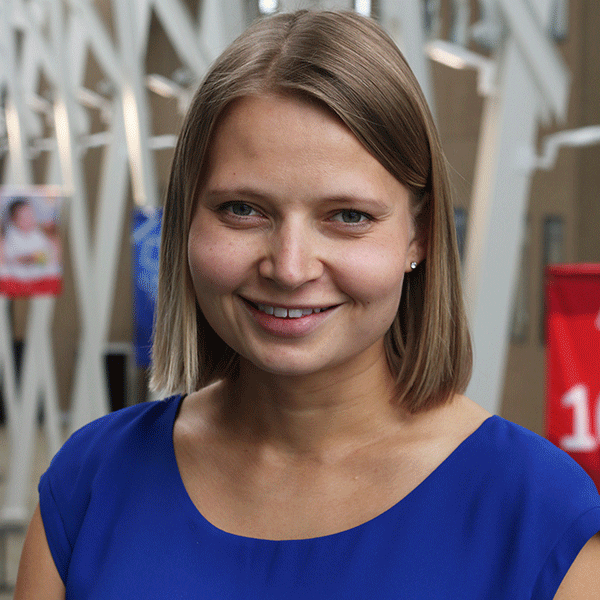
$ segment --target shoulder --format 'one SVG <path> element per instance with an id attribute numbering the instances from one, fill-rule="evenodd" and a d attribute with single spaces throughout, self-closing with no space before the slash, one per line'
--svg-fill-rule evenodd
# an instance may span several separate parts
<path id="1" fill-rule="evenodd" d="M 473 450 L 484 474 L 484 488 L 480 489 L 479 500 L 498 515 L 497 537 L 506 536 L 506 545 L 512 547 L 512 557 L 522 573 L 525 565 L 534 579 L 532 598 L 553 598 L 557 588 L 580 551 L 600 529 L 600 496 L 594 483 L 584 470 L 568 455 L 547 440 L 522 427 L 495 416 L 485 422 L 482 435 L 477 438 L 478 444 Z"/>
<path id="2" fill-rule="evenodd" d="M 548 516 L 555 514 L 558 519 L 565 519 L 569 510 L 575 515 L 587 508 L 600 507 L 600 497 L 594 483 L 585 471 L 566 453 L 544 438 L 520 426 L 494 415 L 483 424 L 484 435 L 477 437 L 478 447 L 474 448 L 478 461 L 487 463 L 488 475 L 494 474 L 494 486 L 503 489 L 505 494 L 511 494 L 518 497 L 521 505 L 546 511 Z"/>
<path id="3" fill-rule="evenodd" d="M 505 420 L 498 416 L 491 416 L 455 450 L 447 462 L 448 467 L 441 471 L 447 478 L 446 484 L 465 502 L 471 503 L 472 509 L 493 520 L 497 514 L 502 514 L 504 527 L 508 521 L 517 528 L 521 525 L 531 532 L 538 526 L 550 533 L 541 523 L 545 520 L 559 531 L 569 520 L 576 519 L 584 512 L 591 509 L 600 510 L 600 497 L 593 481 L 571 457 L 544 438 L 520 426 Z"/>
<path id="4" fill-rule="evenodd" d="M 173 424 L 179 404 L 180 397 L 176 396 L 166 400 L 140 404 L 109 414 L 86 425 L 73 434 L 54 457 L 48 469 L 42 476 L 38 487 L 40 510 L 49 547 L 63 580 L 70 560 L 70 556 L 82 524 L 92 503 L 96 508 L 94 514 L 110 511 L 111 503 L 116 504 L 136 486 L 136 478 L 144 468 L 152 470 L 151 457 L 169 454 L 165 451 L 172 438 Z"/>
<path id="5" fill-rule="evenodd" d="M 538 489 L 546 494 L 554 490 L 563 495 L 566 488 L 573 490 L 572 485 L 576 485 L 579 492 L 579 499 L 595 504 L 600 500 L 595 485 L 585 471 L 565 452 L 544 438 L 523 427 L 494 415 L 484 423 L 485 435 L 478 438 L 483 456 L 499 469 L 500 473 L 513 480 L 521 486 L 528 484 L 534 491 Z"/>
<path id="6" fill-rule="evenodd" d="M 123 445 L 130 445 L 134 442 L 148 440 L 148 431 L 154 427 L 167 426 L 169 412 L 174 413 L 177 409 L 180 397 L 175 395 L 165 400 L 143 403 L 119 410 L 94 420 L 73 433 L 53 459 L 50 467 L 51 471 L 74 460 L 78 462 L 92 461 L 96 458 L 104 459 Z"/>
<path id="7" fill-rule="evenodd" d="M 179 403 L 179 396 L 174 396 L 166 400 L 139 404 L 109 414 L 91 422 L 75 432 L 53 458 L 49 467 L 42 477 L 39 485 L 40 501 L 43 517 L 45 507 L 49 499 L 59 509 L 68 509 L 74 505 L 85 506 L 87 497 L 91 494 L 94 482 L 100 480 L 99 475 L 110 476 L 111 471 L 123 473 L 137 461 L 131 459 L 143 455 L 145 450 L 160 439 L 168 442 Z M 161 431 L 167 435 L 160 436 Z"/>

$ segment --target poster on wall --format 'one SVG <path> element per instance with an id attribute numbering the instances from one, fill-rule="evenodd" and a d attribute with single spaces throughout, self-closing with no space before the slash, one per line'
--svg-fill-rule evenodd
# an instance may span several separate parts
<path id="1" fill-rule="evenodd" d="M 546 416 L 546 434 L 548 439 L 571 455 L 590 475 L 600 491 L 600 264 L 550 265 L 546 270 L 547 393 Z"/>
<path id="2" fill-rule="evenodd" d="M 56 295 L 60 293 L 62 282 L 62 252 L 58 228 L 60 207 L 62 198 L 58 187 L 38 186 L 17 187 L 1 186 L 0 191 L 0 294 L 13 297 L 44 295 Z"/>
<path id="3" fill-rule="evenodd" d="M 156 294 L 158 286 L 158 270 L 162 212 L 160 208 L 144 208 L 134 209 L 132 221 L 133 279 L 134 335 L 136 362 L 139 367 L 146 368 L 150 366 L 151 359 L 152 331 Z"/>

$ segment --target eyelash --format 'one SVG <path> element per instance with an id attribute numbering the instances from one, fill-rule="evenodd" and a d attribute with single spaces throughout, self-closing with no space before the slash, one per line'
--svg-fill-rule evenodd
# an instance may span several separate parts
<path id="1" fill-rule="evenodd" d="M 232 209 L 235 207 L 246 207 L 258 215 L 262 214 L 249 204 L 244 202 L 228 202 L 223 204 L 218 207 L 218 212 L 226 214 L 235 218 L 242 219 L 253 217 L 257 215 L 238 215 L 234 213 Z"/>
<path id="2" fill-rule="evenodd" d="M 365 224 L 374 220 L 374 218 L 370 214 L 360 211 L 353 209 L 342 209 L 333 214 L 331 220 L 340 222 L 346 225 L 361 225 Z M 350 213 L 354 215 L 358 215 L 362 219 L 357 222 L 347 222 L 340 219 L 335 219 L 335 217 L 339 215 L 343 215 L 345 213 L 346 215 Z"/>
<path id="3" fill-rule="evenodd" d="M 254 218 L 257 216 L 263 217 L 262 213 L 251 205 L 245 202 L 239 201 L 232 201 L 223 204 L 217 207 L 218 212 L 222 213 L 230 217 L 237 219 L 243 219 Z M 351 209 L 341 209 L 334 212 L 328 220 L 351 226 L 359 226 L 364 225 L 375 220 L 373 216 L 365 212 L 350 208 Z M 256 214 L 240 215 L 234 213 L 233 208 L 245 207 Z M 342 215 L 349 215 L 347 214 L 358 215 L 362 220 L 353 222 L 348 222 L 344 221 Z M 337 218 L 339 216 L 342 218 Z"/>

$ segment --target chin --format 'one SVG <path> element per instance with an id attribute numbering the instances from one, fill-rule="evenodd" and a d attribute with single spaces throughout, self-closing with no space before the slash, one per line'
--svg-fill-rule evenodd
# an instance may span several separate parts
<path id="1" fill-rule="evenodd" d="M 256 369 L 272 375 L 284 377 L 303 377 L 312 375 L 330 369 L 332 365 L 325 362 L 317 362 L 306 357 L 297 356 L 293 356 L 284 357 L 280 355 L 276 357 L 252 357 L 246 356 L 242 359 L 251 365 Z"/>

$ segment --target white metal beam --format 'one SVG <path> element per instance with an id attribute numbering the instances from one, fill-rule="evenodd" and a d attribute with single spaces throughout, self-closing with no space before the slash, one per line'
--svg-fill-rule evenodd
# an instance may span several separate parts
<path id="1" fill-rule="evenodd" d="M 529 5 L 525 0 L 499 0 L 500 9 L 506 20 L 511 36 L 519 46 L 523 60 L 527 61 L 529 75 L 536 83 L 540 90 L 543 101 L 548 104 L 555 117 L 562 121 L 566 119 L 570 87 L 570 76 L 562 57 L 549 35 L 548 21 L 550 16 L 550 6 L 548 0 L 536 0 L 530 5 L 538 8 L 537 20 Z M 542 14 L 546 19 L 541 22 Z"/>
<path id="2" fill-rule="evenodd" d="M 245 29 L 246 23 L 245 15 L 240 2 L 227 3 L 220 0 L 203 0 L 202 4 L 201 23 L 201 37 L 209 51 L 211 61 L 217 58 L 234 39 Z"/>
<path id="3" fill-rule="evenodd" d="M 39 298 L 32 301 L 29 313 L 29 324 L 26 335 L 20 390 L 16 385 L 11 329 L 8 316 L 8 301 L 3 297 L 0 302 L 0 325 L 2 369 L 5 378 L 4 387 L 11 448 L 6 495 L 0 517 L 6 520 L 24 521 L 29 517 L 24 502 L 31 469 L 34 433 L 36 422 L 39 394 L 43 393 L 45 401 L 47 437 L 51 451 L 56 451 L 59 446 L 57 403 L 53 364 L 44 353 L 49 349 L 50 322 L 54 303 L 54 298 Z M 7 76 L 8 98 L 6 110 L 11 170 L 10 182 L 22 186 L 31 182 L 31 175 L 26 146 L 26 132 L 24 127 L 23 108 L 25 104 L 22 84 L 16 59 L 14 33 L 7 25 L 11 21 L 10 14 L 0 15 L 2 34 L 6 41 L 3 51 L 4 72 Z M 16 3 L 9 8 L 15 8 Z"/>
<path id="4" fill-rule="evenodd" d="M 154 168 L 154 160 L 148 145 L 150 134 L 150 121 L 145 83 L 145 69 L 138 51 L 138 45 L 133 33 L 136 31 L 134 7 L 129 0 L 113 0 L 112 4 L 116 20 L 122 65 L 122 102 L 125 126 L 125 132 L 130 162 L 134 201 L 139 205 L 148 205 L 155 206 L 157 202 Z"/>
<path id="5" fill-rule="evenodd" d="M 10 3 L 1 3 L 0 8 L 0 36 L 2 40 L 2 59 L 0 68 L 2 72 L 2 81 L 7 92 L 5 104 L 5 118 L 9 149 L 8 182 L 15 184 L 24 184 L 30 181 L 30 173 L 25 157 L 26 153 L 22 119 L 22 97 L 19 78 L 17 78 L 13 40 L 14 34 L 10 26 L 12 19 Z M 12 326 L 10 320 L 10 306 L 7 298 L 0 296 L 0 366 L 4 379 L 5 404 L 11 444 L 17 439 L 20 420 L 19 401 L 14 367 L 15 363 L 12 341 Z"/>
<path id="6" fill-rule="evenodd" d="M 127 173 L 127 156 L 123 149 L 125 136 L 122 107 L 117 97 L 112 130 L 112 140 L 106 149 L 105 160 L 103 161 L 98 198 L 98 213 L 94 238 L 96 242 L 93 251 L 92 270 L 96 281 L 95 288 L 102 291 L 98 298 L 98 310 L 96 326 L 104 343 L 108 340 L 117 271 L 120 260 L 121 238 L 126 221 Z"/>
<path id="7" fill-rule="evenodd" d="M 404 54 L 416 77 L 421 87 L 433 114 L 435 114 L 435 106 L 434 93 L 431 78 L 431 71 L 429 61 L 425 53 L 425 45 L 427 40 L 422 3 L 420 0 L 407 0 L 401 3 L 396 0 L 380 0 L 379 7 L 380 20 L 382 25 L 398 45 Z"/>
<path id="8" fill-rule="evenodd" d="M 533 156 L 539 124 L 546 104 L 558 118 L 564 114 L 568 98 L 568 78 L 546 32 L 546 22 L 534 22 L 534 14 L 522 0 L 497 0 L 499 9 L 503 11 L 509 25 L 497 54 L 499 78 L 496 95 L 485 100 L 467 237 L 464 278 L 475 352 L 473 377 L 466 394 L 492 412 L 499 413 L 510 333 L 511 312 L 515 290 L 531 182 L 531 168 L 523 168 L 523 155 Z M 493 13 L 490 0 L 486 0 L 488 11 Z M 531 48 L 532 43 L 539 44 L 540 49 Z M 535 0 L 544 3 L 548 0 Z"/>
<path id="9" fill-rule="evenodd" d="M 117 39 L 116 46 L 91 0 L 3 0 L 0 4 L 0 53 L 0 83 L 6 87 L 6 123 L 9 139 L 8 159 L 4 162 L 10 174 L 2 183 L 29 183 L 30 149 L 50 153 L 46 183 L 61 183 L 68 196 L 68 229 L 80 330 L 71 405 L 72 427 L 77 427 L 109 410 L 102 352 L 109 332 L 122 232 L 126 222 L 128 165 L 133 165 L 131 177 L 137 201 L 155 205 L 157 193 L 153 172 L 152 150 L 174 143 L 172 134 L 152 138 L 145 86 L 145 61 L 150 11 L 152 7 L 183 64 L 198 78 L 203 75 L 209 61 L 207 32 L 211 24 L 205 15 L 200 28 L 179 0 L 113 0 Z M 50 453 L 54 452 L 59 442 L 56 388 L 50 333 L 54 303 L 52 297 L 32 300 L 27 326 L 22 389 L 17 389 L 7 300 L 0 297 L 0 365 L 13 451 L 2 515 L 22 516 L 26 510 L 38 402 L 44 401 Z M 219 18 L 211 21 L 217 35 L 210 43 L 216 53 L 245 27 L 246 4 L 244 0 L 212 1 L 203 5 Z M 88 193 L 83 172 L 85 151 L 91 144 L 104 146 L 93 241 L 89 233 Z M 102 98 L 93 93 L 81 94 L 89 51 L 110 83 Z M 91 119 L 81 104 L 82 97 L 101 111 L 102 121 L 110 126 L 109 131 L 90 132 Z M 36 99 L 41 74 L 49 86 L 49 96 L 36 104 L 43 110 L 35 112 L 27 105 L 28 99 Z M 15 32 L 17 27 L 23 32 L 19 66 L 15 64 Z M 41 137 L 54 124 L 54 139 Z M 348 0 L 335 6 L 350 9 L 353 3 Z"/>
<path id="10" fill-rule="evenodd" d="M 106 75 L 111 79 L 112 83 L 117 86 L 121 83 L 122 76 L 120 60 L 109 35 L 95 8 L 90 4 L 90 0 L 69 0 L 72 10 L 78 12 L 77 18 L 85 28 L 87 34 L 86 39 L 92 50 L 96 59 Z"/>
<path id="11" fill-rule="evenodd" d="M 179 0 L 161 0 L 160 2 L 156 1 L 155 10 L 161 21 L 163 27 L 180 58 L 189 69 L 198 77 L 203 76 L 210 62 L 216 57 L 212 56 L 206 44 L 194 27 L 194 22 L 191 18 L 188 11 L 184 8 Z"/>

